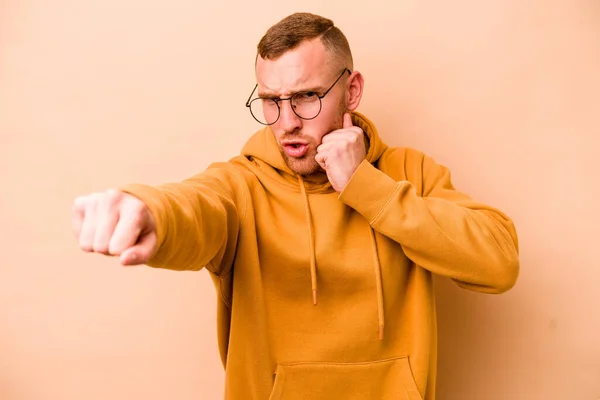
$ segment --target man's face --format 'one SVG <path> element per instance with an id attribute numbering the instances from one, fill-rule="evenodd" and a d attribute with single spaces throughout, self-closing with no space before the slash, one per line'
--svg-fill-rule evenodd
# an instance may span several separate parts
<path id="1" fill-rule="evenodd" d="M 335 129 L 341 128 L 343 123 L 343 115 L 346 109 L 346 80 L 343 76 L 321 101 L 323 106 L 317 117 L 309 120 L 302 119 L 292 111 L 290 101 L 280 101 L 280 117 L 271 127 L 285 162 L 292 171 L 300 175 L 309 175 L 322 170 L 315 160 L 317 148 L 321 143 L 323 136 Z M 342 71 L 343 67 L 333 63 L 330 56 L 319 39 L 304 42 L 296 48 L 285 53 L 275 60 L 266 60 L 258 57 L 256 68 L 259 97 L 286 98 L 298 92 L 311 91 L 321 95 L 333 84 Z"/>

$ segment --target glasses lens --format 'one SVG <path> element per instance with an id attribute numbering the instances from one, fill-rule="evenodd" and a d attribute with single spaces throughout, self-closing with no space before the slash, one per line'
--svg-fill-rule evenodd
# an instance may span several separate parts
<path id="1" fill-rule="evenodd" d="M 250 106 L 250 110 L 253 116 L 256 120 L 262 124 L 268 125 L 272 124 L 277 121 L 279 114 L 279 108 L 277 104 L 274 100 L 268 99 L 255 98 L 251 101 Z"/>
<path id="2" fill-rule="evenodd" d="M 321 109 L 321 101 L 317 94 L 312 92 L 305 93 L 298 93 L 293 96 L 292 100 L 292 106 L 295 112 L 300 118 L 307 119 L 313 119 L 320 113 Z"/>

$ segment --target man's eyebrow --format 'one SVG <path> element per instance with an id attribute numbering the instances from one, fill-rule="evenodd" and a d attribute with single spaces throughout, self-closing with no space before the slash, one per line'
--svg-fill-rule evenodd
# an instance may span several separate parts
<path id="1" fill-rule="evenodd" d="M 277 94 L 272 91 L 267 90 L 265 91 L 261 91 L 259 90 L 257 94 L 258 94 L 258 97 L 263 98 L 277 98 L 278 96 Z"/>
<path id="2" fill-rule="evenodd" d="M 326 89 L 322 86 L 316 86 L 318 87 L 313 87 L 300 90 L 297 92 L 311 92 L 320 93 L 325 91 Z"/>
<path id="3" fill-rule="evenodd" d="M 315 86 L 307 88 L 303 88 L 293 91 L 292 94 L 297 93 L 303 93 L 310 92 L 321 93 L 325 91 L 326 90 L 324 87 L 320 86 L 317 87 Z M 274 92 L 269 90 L 261 91 L 259 89 L 258 93 L 258 97 L 263 98 L 278 98 L 281 97 Z"/>

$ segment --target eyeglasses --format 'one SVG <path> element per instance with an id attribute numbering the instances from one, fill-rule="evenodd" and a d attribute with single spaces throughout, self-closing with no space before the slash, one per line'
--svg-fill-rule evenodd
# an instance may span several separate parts
<path id="1" fill-rule="evenodd" d="M 254 88 L 245 105 L 250 109 L 251 114 L 256 121 L 264 125 L 272 125 L 277 122 L 280 116 L 281 110 L 280 102 L 286 100 L 290 100 L 291 109 L 300 119 L 309 120 L 316 118 L 320 113 L 322 109 L 322 99 L 326 96 L 342 77 L 345 73 L 352 74 L 349 69 L 345 68 L 333 84 L 321 95 L 312 91 L 298 92 L 287 98 L 266 98 L 258 97 L 251 100 L 252 96 L 258 87 L 258 83 Z"/>

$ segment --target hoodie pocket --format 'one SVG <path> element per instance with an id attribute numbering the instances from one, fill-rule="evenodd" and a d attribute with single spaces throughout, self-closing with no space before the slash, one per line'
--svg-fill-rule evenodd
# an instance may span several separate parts
<path id="1" fill-rule="evenodd" d="M 336 363 L 314 362 L 278 364 L 274 385 L 269 400 L 308 400 L 333 399 L 356 400 L 422 400 L 413 377 L 407 357 L 400 357 L 379 361 L 355 363 Z"/>

